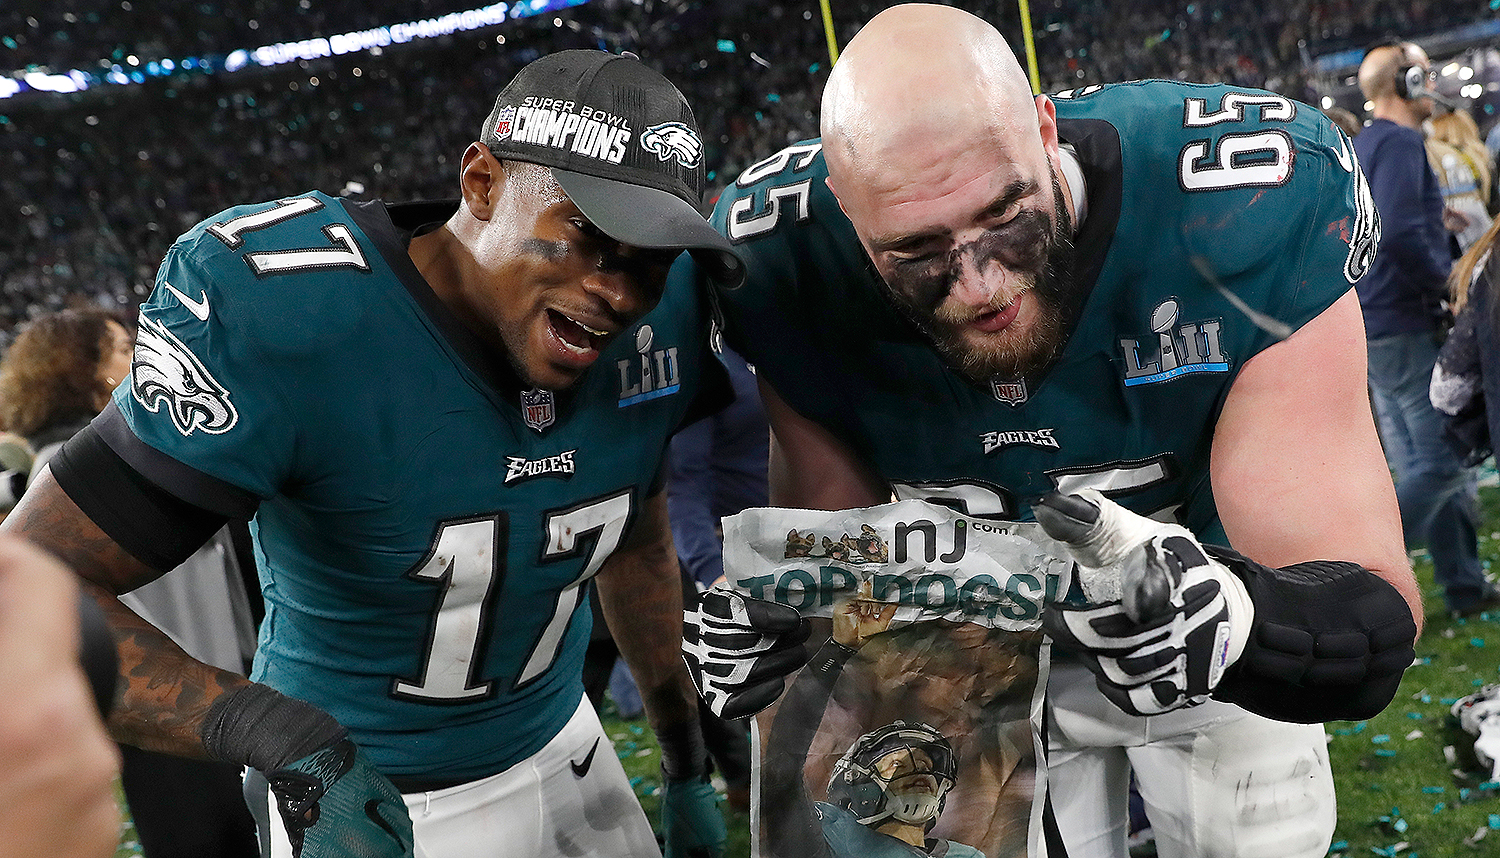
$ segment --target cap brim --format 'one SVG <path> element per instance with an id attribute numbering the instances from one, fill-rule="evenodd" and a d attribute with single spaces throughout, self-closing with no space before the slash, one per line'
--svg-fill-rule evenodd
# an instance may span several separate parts
<path id="1" fill-rule="evenodd" d="M 561 187 L 584 215 L 597 227 L 616 241 L 641 248 L 679 248 L 691 251 L 712 277 L 722 281 L 737 281 L 743 274 L 744 264 L 730 243 L 688 202 L 667 191 L 555 168 L 551 171 Z"/>

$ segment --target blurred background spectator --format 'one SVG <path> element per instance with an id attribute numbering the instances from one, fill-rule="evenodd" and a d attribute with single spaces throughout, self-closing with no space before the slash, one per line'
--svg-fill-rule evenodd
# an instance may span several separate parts
<path id="1" fill-rule="evenodd" d="M 23 437 L 38 454 L 34 467 L 40 468 L 56 446 L 85 426 L 107 403 L 114 388 L 130 371 L 134 339 L 123 320 L 102 310 L 67 310 L 41 315 L 30 322 L 0 360 L 0 419 L 9 430 Z"/>
<path id="2" fill-rule="evenodd" d="M 769 428 L 754 373 L 742 356 L 720 343 L 716 343 L 735 395 L 734 402 L 721 411 L 686 426 L 671 441 L 668 500 L 673 536 L 683 574 L 685 604 L 696 607 L 698 596 L 725 576 L 721 520 L 749 508 L 768 505 Z M 741 812 L 749 811 L 751 776 L 749 719 L 728 720 L 718 717 L 700 700 L 700 720 L 708 752 L 725 782 L 729 806 Z"/>
<path id="3" fill-rule="evenodd" d="M 1428 389 L 1432 405 L 1447 417 L 1447 438 L 1468 463 L 1478 463 L 1493 453 L 1493 440 L 1500 437 L 1500 302 L 1496 301 L 1494 285 L 1500 275 L 1500 258 L 1491 253 L 1500 231 L 1500 221 L 1496 221 L 1454 264 L 1449 280 L 1455 324 L 1441 348 Z"/>
<path id="4" fill-rule="evenodd" d="M 1477 124 L 1466 110 L 1439 111 L 1431 118 L 1426 140 L 1428 159 L 1441 188 L 1444 205 L 1444 225 L 1455 236 L 1460 254 L 1467 249 L 1489 228 L 1491 220 L 1490 208 L 1494 167 L 1487 148 L 1479 136 Z"/>

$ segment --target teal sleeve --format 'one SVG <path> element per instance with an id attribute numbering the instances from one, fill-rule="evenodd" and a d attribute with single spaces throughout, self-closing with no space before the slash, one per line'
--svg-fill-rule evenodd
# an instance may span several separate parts
<path id="1" fill-rule="evenodd" d="M 263 322 L 253 307 L 233 298 L 213 269 L 223 270 L 235 262 L 210 255 L 206 261 L 194 246 L 217 240 L 204 235 L 170 250 L 158 273 L 156 289 L 141 310 L 131 382 L 116 389 L 115 401 L 132 432 L 145 444 L 190 467 L 265 499 L 274 495 L 289 473 L 296 426 L 284 403 L 277 373 L 285 372 L 261 352 L 257 339 Z"/>

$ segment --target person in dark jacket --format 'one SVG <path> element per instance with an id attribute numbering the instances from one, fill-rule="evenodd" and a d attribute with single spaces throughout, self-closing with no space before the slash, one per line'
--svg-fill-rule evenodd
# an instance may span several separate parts
<path id="1" fill-rule="evenodd" d="M 1427 161 L 1421 125 L 1433 112 L 1435 98 L 1429 59 L 1419 45 L 1397 41 L 1370 49 L 1359 70 L 1359 87 L 1372 104 L 1372 121 L 1352 143 L 1367 178 L 1381 225 L 1381 242 L 1368 274 L 1356 284 L 1363 312 L 1369 353 L 1369 382 L 1385 451 L 1395 474 L 1405 540 L 1409 548 L 1425 543 L 1431 553 L 1436 581 L 1442 586 L 1449 611 L 1468 615 L 1498 601 L 1494 589 L 1485 579 L 1477 555 L 1477 500 L 1473 478 L 1443 436 L 1444 420 L 1429 401 L 1428 386 L 1445 322 L 1446 280 L 1451 264 L 1440 186 Z"/>

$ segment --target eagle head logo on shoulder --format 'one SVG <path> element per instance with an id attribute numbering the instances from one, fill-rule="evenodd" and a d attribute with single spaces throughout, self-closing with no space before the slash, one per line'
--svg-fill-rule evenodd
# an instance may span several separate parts
<path id="1" fill-rule="evenodd" d="M 186 437 L 198 429 L 209 434 L 223 434 L 237 423 L 238 413 L 229 399 L 229 393 L 207 370 L 192 352 L 159 321 L 141 316 L 131 374 L 131 393 L 138 403 L 152 413 L 159 413 L 164 403 L 176 429 Z"/>
<path id="2" fill-rule="evenodd" d="M 662 161 L 674 159 L 684 168 L 691 169 L 701 165 L 703 157 L 703 146 L 701 140 L 695 131 L 684 123 L 672 121 L 651 126 L 640 136 L 640 145 L 648 151 L 653 153 Z"/>

